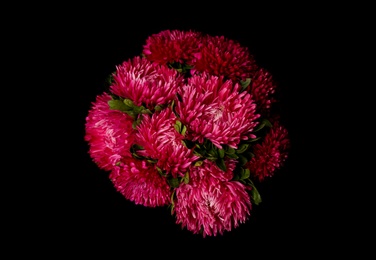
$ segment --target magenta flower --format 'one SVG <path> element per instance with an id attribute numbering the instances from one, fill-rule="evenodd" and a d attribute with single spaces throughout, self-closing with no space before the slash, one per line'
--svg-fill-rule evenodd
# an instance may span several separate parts
<path id="1" fill-rule="evenodd" d="M 237 227 L 246 221 L 250 213 L 252 206 L 248 192 L 249 187 L 237 181 L 231 181 L 228 177 L 232 175 L 235 165 L 235 161 L 226 161 L 228 170 L 224 174 L 213 162 L 205 160 L 201 167 L 192 167 L 190 170 L 190 181 L 188 184 L 182 183 L 176 190 L 176 201 L 174 205 L 174 212 L 176 216 L 176 223 L 181 225 L 196 234 L 202 233 L 203 237 L 208 236 L 216 236 Z"/>
<path id="2" fill-rule="evenodd" d="M 191 140 L 203 143 L 205 138 L 209 139 L 214 145 L 221 149 L 224 144 L 228 145 L 236 149 L 241 140 L 245 140 L 256 137 L 252 132 L 254 128 L 258 123 L 256 120 L 260 115 L 255 113 L 256 106 L 250 94 L 246 92 L 239 92 L 240 88 L 239 84 L 234 84 L 229 80 L 224 81 L 223 78 L 208 75 L 206 72 L 201 75 L 195 75 L 188 79 L 188 84 L 178 91 L 181 97 L 176 103 L 176 111 L 180 118 L 183 124 L 187 126 L 187 135 Z"/>
<path id="3" fill-rule="evenodd" d="M 226 77 L 226 79 L 230 79 L 236 82 L 240 80 L 244 81 L 252 76 L 254 72 L 258 67 L 253 56 L 250 53 L 247 47 L 242 46 L 237 42 L 233 40 L 225 38 L 224 36 L 216 36 L 204 35 L 202 42 L 202 47 L 199 55 L 196 55 L 197 59 L 194 64 L 194 71 L 207 72 L 213 75 Z"/>
<path id="4" fill-rule="evenodd" d="M 173 100 L 177 91 L 177 89 L 183 85 L 183 75 L 179 74 L 176 70 L 167 67 L 153 64 L 146 59 L 137 56 L 123 63 L 119 66 L 117 66 L 116 71 L 113 75 L 113 82 L 110 88 L 112 93 L 120 97 L 132 100 L 135 105 L 139 106 L 143 105 L 147 108 L 153 110 L 156 105 L 167 104 Z"/>
<path id="5" fill-rule="evenodd" d="M 89 154 L 97 165 L 104 170 L 112 170 L 114 166 L 119 162 L 122 157 L 130 157 L 130 148 L 133 144 L 134 136 L 135 133 L 132 127 L 133 119 L 128 115 L 117 110 L 111 110 L 108 105 L 107 101 L 111 100 L 111 96 L 104 92 L 102 95 L 98 95 L 95 102 L 92 103 L 92 106 L 86 118 L 86 122 L 85 129 L 86 131 L 84 139 L 89 143 Z"/>
<path id="6" fill-rule="evenodd" d="M 170 203 L 171 191 L 170 187 L 167 182 L 166 179 L 161 176 L 156 169 L 156 166 L 148 162 L 132 158 L 128 158 L 123 160 L 120 166 L 114 168 L 111 172 L 109 177 L 113 183 L 116 190 L 122 194 L 127 199 L 134 202 L 136 204 L 140 204 L 144 206 L 152 207 L 168 205 Z"/>
<path id="7" fill-rule="evenodd" d="M 253 148 L 253 152 L 255 156 L 248 162 L 246 167 L 250 170 L 252 176 L 256 177 L 259 181 L 263 181 L 265 178 L 273 176 L 276 170 L 282 167 L 288 156 L 288 152 L 290 147 L 290 140 L 286 128 L 280 125 L 279 121 L 275 121 L 271 129 L 265 136 L 262 142 L 254 145 Z"/>
<path id="8" fill-rule="evenodd" d="M 197 53 L 199 53 L 201 45 L 202 45 L 201 41 L 202 33 L 198 32 L 191 31 L 169 30 L 164 30 L 159 33 L 151 35 L 147 38 L 146 43 L 143 47 L 143 53 L 147 59 L 155 63 L 166 65 L 167 64 L 175 62 L 185 64 L 192 64 L 192 60 L 194 60 Z"/>
<path id="9" fill-rule="evenodd" d="M 143 150 L 139 150 L 138 154 L 145 157 L 157 160 L 156 165 L 167 173 L 172 174 L 173 177 L 184 176 L 191 164 L 199 158 L 199 157 L 193 154 L 192 150 L 188 149 L 182 142 L 184 136 L 175 129 L 175 125 L 178 119 L 172 111 L 171 108 L 167 108 L 159 113 L 154 114 L 150 118 L 147 114 L 142 118 L 141 123 L 138 127 L 136 136 L 137 144 L 143 147 Z"/>
<path id="10" fill-rule="evenodd" d="M 259 68 L 255 73 L 252 78 L 250 86 L 248 86 L 248 89 L 254 98 L 257 105 L 257 111 L 265 116 L 269 116 L 270 114 L 271 105 L 277 101 L 273 95 L 275 93 L 276 85 L 272 76 L 267 70 L 263 68 Z"/>

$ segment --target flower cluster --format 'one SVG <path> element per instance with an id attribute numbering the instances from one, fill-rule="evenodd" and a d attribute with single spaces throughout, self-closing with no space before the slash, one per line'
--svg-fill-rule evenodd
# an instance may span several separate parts
<path id="1" fill-rule="evenodd" d="M 258 65 L 248 49 L 237 42 L 222 36 L 214 36 L 194 31 L 166 30 L 149 36 L 143 46 L 141 55 L 129 59 L 118 65 L 109 78 L 108 91 L 97 96 L 86 117 L 85 138 L 89 145 L 89 154 L 98 167 L 108 172 L 109 177 L 117 191 L 130 201 L 147 207 L 168 206 L 176 219 L 176 223 L 195 234 L 206 236 L 216 236 L 237 227 L 249 218 L 253 206 L 262 201 L 255 185 L 274 175 L 277 170 L 282 167 L 288 155 L 290 142 L 287 130 L 280 122 L 280 116 L 273 111 L 273 105 L 277 100 L 275 96 L 276 84 L 270 73 Z"/>

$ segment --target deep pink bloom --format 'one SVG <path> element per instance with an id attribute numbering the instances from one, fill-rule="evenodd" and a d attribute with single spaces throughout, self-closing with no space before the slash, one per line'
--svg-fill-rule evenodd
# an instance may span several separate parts
<path id="1" fill-rule="evenodd" d="M 156 105 L 162 105 L 170 103 L 174 98 L 178 88 L 183 84 L 183 75 L 178 73 L 177 71 L 166 66 L 161 66 L 157 64 L 153 64 L 145 58 L 137 56 L 124 62 L 120 65 L 116 67 L 116 71 L 113 75 L 113 82 L 110 88 L 112 93 L 121 97 L 126 98 L 131 100 L 138 106 L 144 105 L 147 108 L 153 110 Z"/>
<path id="2" fill-rule="evenodd" d="M 263 181 L 265 178 L 273 176 L 276 170 L 282 167 L 288 156 L 288 152 L 290 147 L 290 141 L 287 130 L 281 125 L 280 125 L 279 121 L 275 121 L 271 129 L 266 135 L 261 143 L 255 144 L 253 147 L 253 152 L 255 156 L 247 163 L 247 168 L 249 168 L 252 176 L 256 178 L 260 181 Z"/>
<path id="3" fill-rule="evenodd" d="M 134 131 L 132 127 L 133 119 L 128 115 L 117 110 L 111 110 L 107 102 L 112 99 L 110 95 L 104 92 L 102 95 L 98 95 L 95 102 L 93 102 L 88 114 L 86 118 L 85 133 L 84 139 L 89 143 L 89 153 L 95 163 L 101 168 L 105 170 L 112 170 L 115 164 L 119 162 L 120 158 L 130 156 L 130 150 L 134 137 Z"/>
<path id="4" fill-rule="evenodd" d="M 204 73 L 201 75 L 195 75 L 188 79 L 188 84 L 178 91 L 181 97 L 176 102 L 176 111 L 180 118 L 183 124 L 187 125 L 187 136 L 194 141 L 203 143 L 205 138 L 209 139 L 213 144 L 219 148 L 226 144 L 236 149 L 240 141 L 250 138 L 256 138 L 252 131 L 258 123 L 256 120 L 260 115 L 255 112 L 256 106 L 250 94 L 245 91 L 239 92 L 240 87 L 238 83 L 234 84 L 231 80 L 223 80 L 223 78 Z"/>
<path id="5" fill-rule="evenodd" d="M 201 46 L 201 41 L 202 33 L 193 31 L 165 30 L 152 35 L 147 38 L 146 43 L 143 47 L 143 53 L 147 59 L 155 63 L 166 65 L 166 64 L 176 62 L 184 64 L 191 64 L 194 58 L 196 53 L 198 53 Z"/>
<path id="6" fill-rule="evenodd" d="M 183 145 L 182 141 L 184 136 L 175 129 L 174 126 L 178 119 L 172 111 L 173 110 L 169 107 L 159 112 L 154 113 L 151 117 L 148 115 L 144 115 L 139 126 L 138 125 L 136 137 L 138 145 L 142 146 L 144 149 L 138 152 L 140 155 L 157 160 L 157 165 L 158 167 L 174 177 L 183 176 L 194 161 L 196 161 L 199 157 L 193 154 L 192 150 Z"/>
<path id="7" fill-rule="evenodd" d="M 229 180 L 233 175 L 232 171 L 235 169 L 235 161 L 226 161 L 227 169 L 226 174 L 221 170 L 212 161 L 204 160 L 202 167 L 191 167 L 189 175 L 190 179 L 188 184 L 182 183 L 176 190 L 176 200 L 174 206 L 174 211 L 176 218 L 176 222 L 195 234 L 202 233 L 203 237 L 208 236 L 215 236 L 218 234 L 222 234 L 226 231 L 230 231 L 246 221 L 249 216 L 252 206 L 248 192 L 250 187 L 245 185 L 240 182 Z"/>
<path id="8" fill-rule="evenodd" d="M 271 105 L 277 101 L 273 95 L 275 92 L 276 84 L 271 74 L 267 70 L 263 68 L 259 68 L 252 77 L 250 87 L 249 85 L 248 89 L 254 98 L 257 105 L 257 111 L 261 114 L 265 116 L 269 116 L 270 114 Z"/>
<path id="9" fill-rule="evenodd" d="M 165 178 L 160 175 L 156 169 L 154 164 L 149 163 L 144 160 L 140 160 L 132 158 L 125 158 L 119 166 L 114 168 L 111 172 L 109 176 L 117 191 L 121 193 L 128 200 L 132 201 L 136 204 L 140 204 L 144 206 L 151 207 L 162 206 L 170 204 L 171 190 Z"/>
<path id="10" fill-rule="evenodd" d="M 240 43 L 230 39 L 228 39 L 223 36 L 217 36 L 205 35 L 202 40 L 202 46 L 200 50 L 200 55 L 195 56 L 199 59 L 195 60 L 193 71 L 206 72 L 218 76 L 223 76 L 227 79 L 230 79 L 236 82 L 251 77 L 258 66 L 254 58 L 250 53 L 247 47 L 240 45 Z"/>

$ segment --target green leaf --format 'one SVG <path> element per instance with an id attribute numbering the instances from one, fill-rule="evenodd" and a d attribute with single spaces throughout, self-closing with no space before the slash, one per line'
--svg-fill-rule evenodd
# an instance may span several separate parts
<path id="1" fill-rule="evenodd" d="M 145 148 L 142 146 L 137 144 L 133 144 L 131 148 L 134 150 L 142 150 Z"/>
<path id="2" fill-rule="evenodd" d="M 240 83 L 241 87 L 241 91 L 243 91 L 249 86 L 251 82 L 251 78 L 248 78 L 244 81 L 241 80 Z"/>
<path id="3" fill-rule="evenodd" d="M 186 132 L 187 129 L 185 125 L 183 125 L 183 127 L 181 131 L 181 134 L 184 136 Z"/>
<path id="4" fill-rule="evenodd" d="M 261 137 L 257 137 L 253 139 L 249 139 L 248 138 L 247 143 L 251 143 L 259 140 L 260 138 L 261 140 Z"/>
<path id="5" fill-rule="evenodd" d="M 129 107 L 126 105 L 120 100 L 110 100 L 109 99 L 108 104 L 110 108 L 110 109 L 115 110 L 125 111 L 129 110 Z"/>
<path id="6" fill-rule="evenodd" d="M 127 104 L 127 106 L 132 108 L 135 107 L 135 106 L 132 100 L 128 99 L 124 99 L 123 101 L 126 106 Z"/>
<path id="7" fill-rule="evenodd" d="M 142 109 L 141 113 L 143 114 L 147 114 L 151 115 L 153 113 L 148 109 L 144 109 L 146 108 Z"/>
<path id="8" fill-rule="evenodd" d="M 224 149 L 218 149 L 218 153 L 220 158 L 224 158 L 225 153 Z"/>
<path id="9" fill-rule="evenodd" d="M 132 153 L 132 156 L 137 159 L 143 159 L 143 157 L 138 155 L 137 153 Z"/>
<path id="10" fill-rule="evenodd" d="M 136 114 L 132 111 L 125 111 L 127 114 L 133 118 L 137 117 L 136 116 Z"/>
<path id="11" fill-rule="evenodd" d="M 161 111 L 163 108 L 164 107 L 160 105 L 156 105 L 154 108 L 155 111 Z"/>
<path id="12" fill-rule="evenodd" d="M 240 154 L 238 160 L 240 164 L 240 165 L 244 166 L 248 161 L 248 160 L 245 156 L 241 155 Z"/>
<path id="13" fill-rule="evenodd" d="M 175 204 L 174 203 L 175 190 L 173 190 L 173 191 L 170 198 L 171 202 L 171 216 L 173 213 Z"/>
<path id="14" fill-rule="evenodd" d="M 182 179 L 182 181 L 186 184 L 190 183 L 189 182 L 189 174 L 187 171 Z"/>
<path id="15" fill-rule="evenodd" d="M 254 132 L 256 132 L 260 130 L 266 126 L 268 127 L 272 127 L 272 125 L 270 121 L 266 119 L 262 119 L 262 120 L 259 125 L 255 127 Z"/>
<path id="16" fill-rule="evenodd" d="M 199 160 L 200 161 L 196 161 L 194 165 L 194 166 L 198 167 L 202 165 L 203 163 L 203 161 Z"/>
<path id="17" fill-rule="evenodd" d="M 163 176 L 164 175 L 162 169 L 156 166 L 157 172 L 161 175 Z"/>
<path id="18" fill-rule="evenodd" d="M 272 124 L 269 120 L 265 119 L 264 118 L 263 123 L 268 127 L 272 127 Z"/>
<path id="19" fill-rule="evenodd" d="M 174 127 L 176 131 L 180 133 L 181 131 L 182 123 L 178 120 L 176 120 Z"/>
<path id="20" fill-rule="evenodd" d="M 262 129 L 265 125 L 264 123 L 259 123 L 254 129 L 253 131 L 256 132 Z"/>
<path id="21" fill-rule="evenodd" d="M 235 149 L 231 147 L 228 147 L 226 150 L 226 154 L 235 154 Z"/>
<path id="22" fill-rule="evenodd" d="M 179 182 L 178 178 L 172 178 L 168 180 L 169 185 L 174 188 L 177 188 L 179 186 Z"/>
<path id="23" fill-rule="evenodd" d="M 220 158 L 215 161 L 217 166 L 222 170 L 225 171 L 227 170 L 227 168 L 225 164 L 225 162 L 223 158 Z"/>
<path id="24" fill-rule="evenodd" d="M 242 143 L 236 151 L 237 155 L 238 154 L 242 153 L 248 149 L 249 145 L 250 144 L 243 143 L 243 145 Z"/>
<path id="25" fill-rule="evenodd" d="M 244 179 L 248 179 L 250 176 L 250 170 L 249 169 L 245 169 L 244 173 L 243 177 L 244 175 Z"/>
<path id="26" fill-rule="evenodd" d="M 251 197 L 254 204 L 259 205 L 262 201 L 260 193 L 258 191 L 253 183 L 251 182 L 252 189 L 251 190 Z"/>
<path id="27" fill-rule="evenodd" d="M 234 159 L 238 159 L 240 157 L 238 155 L 234 154 L 227 154 L 227 157 Z"/>

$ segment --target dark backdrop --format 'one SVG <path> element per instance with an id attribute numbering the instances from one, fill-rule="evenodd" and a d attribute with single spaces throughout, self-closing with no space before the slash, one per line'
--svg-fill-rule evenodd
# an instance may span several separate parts
<path id="1" fill-rule="evenodd" d="M 99 6 L 76 7 L 48 13 L 47 18 L 36 24 L 45 27 L 43 40 L 38 46 L 47 53 L 43 71 L 48 79 L 48 105 L 50 113 L 44 138 L 51 141 L 45 155 L 50 166 L 48 177 L 39 201 L 44 212 L 31 226 L 45 238 L 45 242 L 54 252 L 74 254 L 78 252 L 85 254 L 96 252 L 114 253 L 123 258 L 129 258 L 135 254 L 155 256 L 213 255 L 246 256 L 251 259 L 253 255 L 305 255 L 319 254 L 323 249 L 332 248 L 331 239 L 336 229 L 336 222 L 328 212 L 328 201 L 335 202 L 327 197 L 323 179 L 317 177 L 320 172 L 326 171 L 323 167 L 323 155 L 316 153 L 322 145 L 318 133 L 324 123 L 319 123 L 322 112 L 317 109 L 317 103 L 323 104 L 326 100 L 318 100 L 325 88 L 318 83 L 317 76 L 325 70 L 321 62 L 327 39 L 333 32 L 325 23 L 328 15 L 324 12 L 318 13 L 308 8 L 293 9 L 284 5 L 227 5 L 205 8 L 188 4 L 185 8 L 166 7 L 158 9 L 147 4 L 133 7 Z M 221 35 L 238 41 L 249 48 L 259 64 L 272 73 L 281 93 L 280 103 L 282 120 L 289 131 L 292 147 L 286 165 L 259 188 L 263 201 L 260 205 L 254 206 L 249 220 L 232 231 L 221 236 L 204 238 L 181 229 L 167 208 L 147 208 L 135 205 L 116 192 L 108 177 L 108 173 L 98 169 L 88 154 L 88 146 L 84 139 L 85 117 L 96 96 L 106 90 L 104 79 L 123 61 L 141 53 L 143 44 L 148 36 L 166 29 L 195 30 L 214 35 Z M 52 20 L 51 27 L 45 26 Z"/>

